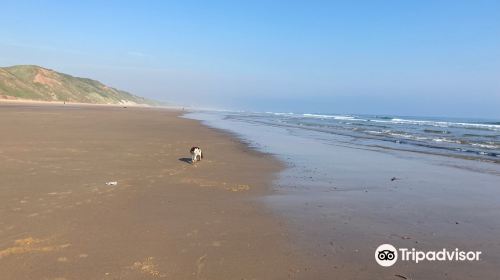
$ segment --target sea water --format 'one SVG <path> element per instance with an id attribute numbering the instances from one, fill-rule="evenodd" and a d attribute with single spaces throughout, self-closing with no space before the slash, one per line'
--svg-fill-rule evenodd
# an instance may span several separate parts
<path id="1" fill-rule="evenodd" d="M 412 151 L 488 161 L 500 162 L 500 120 L 417 117 L 366 115 L 353 115 L 267 112 L 263 113 L 247 112 L 230 112 L 204 111 L 191 114 L 191 117 L 202 119 L 211 122 L 212 125 L 225 127 L 234 130 L 237 123 L 241 123 L 286 129 L 288 133 L 300 134 L 318 138 L 324 141 L 342 142 L 353 145 Z"/>

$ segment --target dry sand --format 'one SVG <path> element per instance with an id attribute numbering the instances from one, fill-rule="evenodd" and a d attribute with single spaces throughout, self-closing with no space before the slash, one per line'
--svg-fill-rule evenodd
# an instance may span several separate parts
<path id="1" fill-rule="evenodd" d="M 258 198 L 267 193 L 273 175 L 283 167 L 272 157 L 249 150 L 242 144 L 221 132 L 209 129 L 192 120 L 178 118 L 178 112 L 161 109 L 5 103 L 0 106 L 0 279 L 273 279 L 302 278 L 305 268 L 289 245 L 286 230 L 270 211 L 263 207 Z M 202 146 L 205 158 L 200 164 L 192 165 L 188 162 L 190 146 Z M 118 181 L 118 186 L 106 186 L 107 181 Z"/>

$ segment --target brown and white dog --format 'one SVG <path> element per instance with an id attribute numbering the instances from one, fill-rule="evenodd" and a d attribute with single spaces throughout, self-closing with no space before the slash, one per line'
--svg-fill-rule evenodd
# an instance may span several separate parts
<path id="1" fill-rule="evenodd" d="M 201 160 L 203 158 L 203 154 L 201 149 L 198 147 L 192 147 L 190 150 L 190 152 L 192 156 L 192 161 L 190 162 L 194 163 Z"/>

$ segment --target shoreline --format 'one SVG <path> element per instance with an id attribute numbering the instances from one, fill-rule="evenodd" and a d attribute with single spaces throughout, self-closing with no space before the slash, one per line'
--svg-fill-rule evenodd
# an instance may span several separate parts
<path id="1" fill-rule="evenodd" d="M 258 149 L 274 155 L 288 164 L 274 184 L 273 194 L 265 197 L 264 201 L 279 217 L 290 231 L 290 239 L 296 250 L 307 257 L 309 274 L 321 279 L 331 275 L 347 279 L 399 279 L 398 275 L 413 279 L 467 279 L 490 278 L 496 275 L 496 264 L 500 259 L 500 248 L 497 237 L 500 233 L 498 198 L 500 194 L 498 187 L 499 166 L 494 163 L 395 150 L 377 149 L 361 149 L 356 146 L 324 140 L 321 135 L 313 136 L 308 132 L 235 120 L 217 116 L 198 113 L 190 116 L 195 119 L 202 120 L 208 126 L 228 130 Z M 385 268 L 378 266 L 373 256 L 378 245 L 387 243 L 399 248 L 415 248 L 419 250 L 459 249 L 484 252 L 479 262 L 464 263 L 456 262 L 424 262 L 417 264 L 408 262 L 396 263 L 393 267 Z"/>
<path id="2" fill-rule="evenodd" d="M 271 156 L 255 151 L 228 134 L 207 127 L 196 121 L 179 118 L 181 112 L 158 108 L 128 108 L 89 106 L 70 106 L 79 110 L 61 106 L 4 105 L 0 104 L 0 123 L 5 136 L 0 152 L 1 214 L 3 218 L 0 224 L 0 273 L 5 277 L 15 279 L 153 279 L 160 278 L 193 279 L 247 278 L 278 279 L 301 278 L 305 266 L 301 256 L 290 247 L 287 230 L 272 211 L 262 205 L 261 198 L 269 193 L 272 180 L 284 166 Z M 201 145 L 206 158 L 201 163 L 193 165 L 186 163 L 191 145 Z M 115 187 L 106 186 L 106 181 L 118 181 Z"/>

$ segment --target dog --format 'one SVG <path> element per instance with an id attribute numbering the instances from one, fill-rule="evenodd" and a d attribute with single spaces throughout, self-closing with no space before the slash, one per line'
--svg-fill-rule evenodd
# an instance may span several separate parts
<path id="1" fill-rule="evenodd" d="M 197 147 L 192 147 L 190 150 L 191 156 L 192 154 L 192 158 L 191 162 L 194 163 L 198 161 L 202 161 L 200 160 L 203 159 L 203 154 L 201 148 Z"/>

